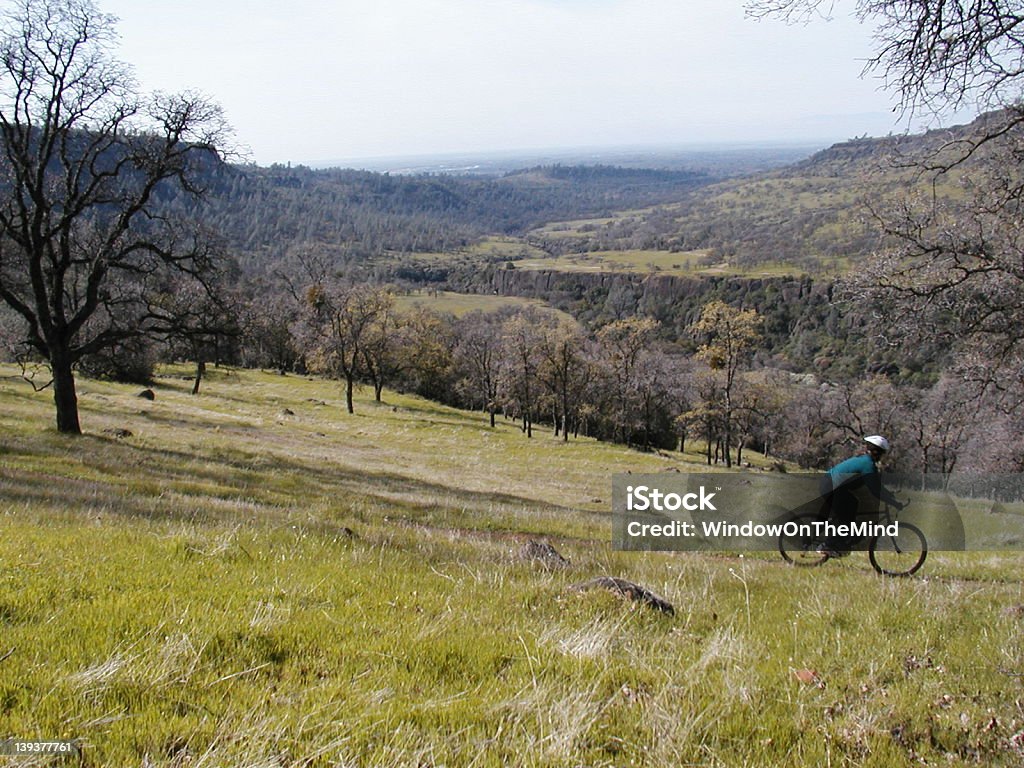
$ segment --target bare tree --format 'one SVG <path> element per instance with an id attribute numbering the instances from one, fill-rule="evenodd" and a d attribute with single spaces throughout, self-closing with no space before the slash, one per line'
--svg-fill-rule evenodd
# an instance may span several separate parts
<path id="1" fill-rule="evenodd" d="M 632 376 L 631 397 L 635 404 L 635 424 L 643 440 L 642 447 L 647 450 L 657 447 L 664 447 L 666 436 L 674 436 L 675 430 L 671 415 L 671 404 L 675 380 L 681 373 L 674 361 L 661 350 L 656 348 L 647 348 L 638 357 Z"/>
<path id="2" fill-rule="evenodd" d="M 506 320 L 502 328 L 503 368 L 504 372 L 503 383 L 510 399 L 515 405 L 522 420 L 522 431 L 530 438 L 533 434 L 533 426 L 538 410 L 539 385 L 537 373 L 540 362 L 540 346 L 546 326 L 550 325 L 548 318 L 531 308 L 517 313 Z"/>
<path id="3" fill-rule="evenodd" d="M 461 318 L 456 325 L 457 339 L 455 350 L 456 363 L 462 375 L 458 386 L 471 401 L 481 404 L 488 414 L 491 428 L 495 427 L 502 363 L 502 328 L 505 318 L 501 313 L 486 313 L 476 310 Z"/>
<path id="4" fill-rule="evenodd" d="M 713 373 L 710 369 L 695 371 L 691 380 L 692 391 L 690 408 L 676 417 L 677 428 L 689 435 L 697 434 L 705 440 L 706 464 L 717 463 L 722 441 L 723 425 L 721 386 L 721 378 Z"/>
<path id="5" fill-rule="evenodd" d="M 554 400 L 555 414 L 555 434 L 561 433 L 563 441 L 568 441 L 570 423 L 576 419 L 577 410 L 590 377 L 590 367 L 584 355 L 586 341 L 579 327 L 562 324 L 548 330 L 540 342 L 540 353 L 541 359 L 537 375 Z"/>
<path id="6" fill-rule="evenodd" d="M 343 378 L 346 384 L 346 406 L 349 414 L 354 414 L 354 390 L 356 382 L 365 372 L 364 349 L 369 343 L 375 325 L 390 308 L 394 298 L 384 290 L 368 285 L 345 287 L 314 285 L 307 290 L 307 304 L 311 314 L 310 322 L 315 340 L 315 348 L 311 357 L 314 368 Z"/>
<path id="7" fill-rule="evenodd" d="M 944 376 L 930 390 L 919 393 L 907 416 L 907 433 L 912 438 L 917 454 L 918 467 L 922 474 L 933 472 L 949 475 L 954 471 L 960 458 L 960 454 L 967 442 L 972 426 L 978 425 L 983 403 L 976 390 L 949 376 Z"/>
<path id="8" fill-rule="evenodd" d="M 775 445 L 779 455 L 797 462 L 799 466 L 821 468 L 829 466 L 837 448 L 845 442 L 846 436 L 841 430 L 832 424 L 832 413 L 833 387 L 829 385 L 794 381 L 787 384 L 792 396 L 785 412 L 785 423 L 776 436 Z"/>
<path id="9" fill-rule="evenodd" d="M 657 329 L 657 322 L 650 318 L 631 317 L 612 322 L 598 330 L 596 336 L 609 387 L 612 411 L 610 415 L 616 436 L 621 442 L 630 443 L 639 416 L 635 375 L 641 359 Z"/>
<path id="10" fill-rule="evenodd" d="M 956 372 L 1008 397 L 1004 406 L 1010 411 L 1024 402 L 1024 345 L 1019 330 L 1024 320 L 1024 226 L 1024 8 L 1018 0 L 851 0 L 850 8 L 863 22 L 875 25 L 875 48 L 865 72 L 880 76 L 896 97 L 904 116 L 932 115 L 937 119 L 955 109 L 991 110 L 965 130 L 950 132 L 915 155 L 897 158 L 902 165 L 916 167 L 927 179 L 945 176 L 959 186 L 958 192 L 941 202 L 932 196 L 906 199 L 896 206 L 871 210 L 879 226 L 896 246 L 874 256 L 845 287 L 845 297 L 873 311 L 878 337 L 894 346 L 954 353 Z M 799 21 L 828 16 L 842 4 L 825 0 L 752 0 L 746 4 L 751 16 Z"/>
<path id="11" fill-rule="evenodd" d="M 713 300 L 703 307 L 700 318 L 693 326 L 693 333 L 703 341 L 698 350 L 698 357 L 707 363 L 712 370 L 718 372 L 721 378 L 721 406 L 720 410 L 726 467 L 732 467 L 731 452 L 734 443 L 737 413 L 739 409 L 736 397 L 739 370 L 748 361 L 760 336 L 760 319 L 756 311 L 736 309 L 719 300 Z"/>
<path id="12" fill-rule="evenodd" d="M 870 258 L 860 272 L 845 280 L 836 296 L 873 312 L 873 333 L 886 344 L 929 350 L 948 358 L 948 364 L 963 378 L 1004 394 L 1010 408 L 1024 401 L 1021 374 L 1024 369 L 1024 349 L 1020 332 L 1024 319 L 1024 200 L 1015 177 L 1022 167 L 1009 162 L 1006 152 L 977 163 L 963 176 L 964 199 L 942 203 L 910 200 L 886 211 L 878 219 L 899 244 Z M 1020 151 L 1024 158 L 1024 135 Z"/>
<path id="13" fill-rule="evenodd" d="M 1024 78 L 1024 9 L 1017 0 L 853 0 L 849 5 L 861 21 L 874 24 L 875 53 L 866 63 L 865 73 L 881 76 L 886 87 L 895 93 L 904 114 L 933 113 L 969 106 L 985 109 L 1001 108 L 1018 103 Z M 818 18 L 827 19 L 841 3 L 836 0 L 749 0 L 746 5 L 748 14 L 758 18 L 778 18 L 791 22 L 805 22 Z"/>
<path id="14" fill-rule="evenodd" d="M 261 286 L 241 310 L 241 321 L 243 329 L 242 364 L 247 367 L 267 367 L 275 369 L 282 375 L 296 368 L 300 360 L 300 354 L 294 329 L 301 318 L 301 306 L 292 295 L 268 289 Z"/>
<path id="15" fill-rule="evenodd" d="M 183 283 L 169 283 L 165 291 L 148 300 L 148 313 L 153 322 L 152 332 L 168 342 L 172 351 L 195 363 L 196 371 L 191 395 L 198 395 L 208 362 L 220 363 L 227 346 L 241 336 L 239 303 L 224 286 L 217 286 L 216 294 L 211 295 L 206 286 L 191 281 Z"/>
<path id="16" fill-rule="evenodd" d="M 377 316 L 369 328 L 362 346 L 362 351 L 366 374 L 373 384 L 375 401 L 381 403 L 384 385 L 400 372 L 403 366 L 400 351 L 402 345 L 403 325 L 401 321 L 396 315 L 393 299 L 381 302 Z"/>
<path id="17" fill-rule="evenodd" d="M 59 432 L 81 433 L 73 368 L 83 356 L 146 330 L 150 321 L 144 296 L 164 283 L 166 272 L 179 272 L 204 283 L 218 257 L 209 240 L 179 217 L 162 215 L 159 197 L 172 189 L 198 196 L 202 171 L 218 160 L 214 149 L 227 138 L 220 108 L 197 94 L 158 95 L 145 102 L 135 94 L 130 69 L 110 55 L 114 39 L 114 18 L 99 12 L 90 0 L 19 0 L 0 17 L 0 298 L 25 320 L 26 342 L 50 364 Z"/>

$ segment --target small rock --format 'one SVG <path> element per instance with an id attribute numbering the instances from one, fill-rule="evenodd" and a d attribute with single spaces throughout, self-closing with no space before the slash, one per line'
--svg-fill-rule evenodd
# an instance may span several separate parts
<path id="1" fill-rule="evenodd" d="M 145 389 L 138 394 L 137 397 L 145 399 L 152 401 L 155 400 L 155 392 L 151 389 Z"/>
<path id="2" fill-rule="evenodd" d="M 530 539 L 518 552 L 521 559 L 537 563 L 547 568 L 554 569 L 567 568 L 570 562 L 560 554 L 551 544 Z"/>
<path id="3" fill-rule="evenodd" d="M 654 609 L 670 615 L 674 615 L 674 607 L 666 600 L 642 586 L 628 580 L 614 577 L 599 577 L 589 581 L 569 586 L 569 590 L 582 591 L 598 588 L 607 589 L 619 595 L 634 601 L 642 603 Z"/>

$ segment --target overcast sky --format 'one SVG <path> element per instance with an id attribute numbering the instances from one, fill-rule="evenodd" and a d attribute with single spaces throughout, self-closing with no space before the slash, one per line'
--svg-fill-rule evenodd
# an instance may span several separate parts
<path id="1" fill-rule="evenodd" d="M 863 134 L 880 135 L 905 129 L 891 112 L 893 101 L 873 80 L 860 78 L 864 59 L 871 52 L 870 29 L 840 14 L 833 22 L 796 26 L 745 19 L 741 0 L 268 0 L 97 0 L 102 10 L 120 17 L 121 58 L 133 65 L 144 90 L 201 90 L 222 104 L 239 140 L 260 166 L 276 162 L 318 164 L 353 158 L 498 150 L 738 142 L 833 142 Z"/>

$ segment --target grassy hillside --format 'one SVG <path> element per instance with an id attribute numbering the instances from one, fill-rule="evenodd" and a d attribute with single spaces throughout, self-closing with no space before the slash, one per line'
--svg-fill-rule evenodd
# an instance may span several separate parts
<path id="1" fill-rule="evenodd" d="M 634 261 L 652 271 L 662 253 L 676 256 L 669 264 L 684 263 L 688 254 L 704 252 L 697 266 L 718 268 L 737 275 L 766 269 L 836 275 L 883 244 L 871 211 L 884 212 L 891 204 L 916 196 L 955 199 L 964 194 L 959 182 L 975 166 L 974 160 L 941 176 L 923 172 L 912 162 L 930 156 L 952 141 L 976 135 L 987 116 L 971 124 L 919 135 L 853 140 L 835 145 L 791 166 L 721 181 L 685 193 L 679 200 L 635 210 L 625 210 L 584 219 L 549 223 L 530 232 L 528 241 L 555 256 L 586 254 L 616 271 L 614 252 L 650 254 Z"/>
<path id="2" fill-rule="evenodd" d="M 1018 555 L 931 556 L 923 578 L 899 581 L 876 578 L 861 554 L 813 571 L 789 569 L 775 555 L 617 553 L 610 550 L 610 474 L 687 468 L 688 456 L 647 455 L 583 440 L 564 445 L 548 435 L 529 441 L 511 424 L 489 430 L 483 417 L 388 393 L 385 406 L 359 399 L 356 416 L 345 416 L 337 383 L 240 371 L 214 371 L 199 397 L 189 397 L 185 370 L 166 371 L 151 402 L 136 397 L 138 387 L 82 382 L 84 437 L 70 440 L 52 431 L 49 393 L 34 393 L 10 367 L 0 367 L 0 738 L 79 739 L 86 766 L 550 766 L 1019 764 L 1024 756 L 1022 588 Z M 673 602 L 677 613 L 669 617 L 600 592 L 576 592 L 568 587 L 600 574 L 633 578 Z M 528 537 L 551 541 L 571 562 L 567 569 L 547 569 L 519 555 Z M 0 765 L 49 765 L 50 758 L 0 757 Z"/>

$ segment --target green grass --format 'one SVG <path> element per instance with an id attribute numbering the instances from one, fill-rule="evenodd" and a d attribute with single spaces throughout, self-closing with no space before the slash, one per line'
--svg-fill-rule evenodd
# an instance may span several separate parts
<path id="1" fill-rule="evenodd" d="M 557 257 L 529 258 L 514 261 L 515 268 L 531 270 L 548 270 L 560 272 L 622 272 L 647 274 L 657 272 L 698 276 L 723 275 L 753 277 L 769 277 L 799 275 L 802 271 L 787 264 L 774 264 L 748 268 L 724 263 L 706 265 L 701 262 L 708 256 L 708 250 L 700 250 L 680 252 L 656 250 L 624 250 L 620 251 L 596 251 Z"/>
<path id="2" fill-rule="evenodd" d="M 524 259 L 514 262 L 518 269 L 541 269 L 570 272 L 648 272 L 666 270 L 683 270 L 690 272 L 699 269 L 697 261 L 707 253 L 702 251 L 682 252 L 630 250 L 632 251 L 597 251 L 552 258 L 540 258 Z"/>
<path id="3" fill-rule="evenodd" d="M 0 371 L 0 737 L 79 739 L 86 766 L 675 766 L 1020 764 L 1024 747 L 1021 557 L 1013 554 L 931 555 L 922 578 L 888 581 L 874 576 L 862 554 L 812 571 L 788 568 L 773 553 L 637 554 L 610 550 L 610 474 L 696 468 L 697 456 L 647 455 L 582 439 L 564 445 L 548 434 L 528 441 L 511 423 L 488 429 L 484 417 L 389 393 L 383 406 L 358 398 L 355 417 L 344 414 L 339 384 L 256 372 L 216 370 L 194 398 L 181 368 L 165 372 L 152 403 L 135 397 L 139 388 L 82 381 L 84 437 L 67 439 L 53 432 L 49 393 L 35 393 L 6 366 Z M 600 592 L 575 592 L 568 586 L 605 573 L 638 581 L 675 603 L 676 615 L 664 616 Z M 522 559 L 517 551 L 529 536 L 552 541 L 572 564 L 551 572 Z M 50 765 L 53 760 L 0 757 L 0 765 Z M 104 432 L 130 429 L 125 439 Z"/>
<path id="4" fill-rule="evenodd" d="M 469 254 L 493 260 L 502 258 L 511 259 L 525 258 L 543 255 L 543 251 L 516 237 L 502 236 L 493 236 L 484 239 L 480 242 L 471 246 L 464 251 Z"/>
<path id="5" fill-rule="evenodd" d="M 566 313 L 556 310 L 541 300 L 510 296 L 497 296 L 490 294 L 463 294 L 446 291 L 425 291 L 418 293 L 396 296 L 396 303 L 399 309 L 405 310 L 420 307 L 442 314 L 448 313 L 460 317 L 472 311 L 493 312 L 505 308 L 521 309 L 534 308 L 568 321 L 572 318 Z"/>

